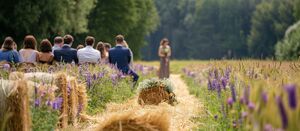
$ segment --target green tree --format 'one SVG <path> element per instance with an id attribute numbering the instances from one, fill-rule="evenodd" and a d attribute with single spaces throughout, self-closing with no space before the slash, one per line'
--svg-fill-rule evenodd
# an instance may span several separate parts
<path id="1" fill-rule="evenodd" d="M 8 1 L 0 1 L 0 30 L 1 28 L 0 37 L 2 39 L 8 35 L 13 37 L 18 43 L 23 39 L 25 35 L 30 34 L 35 35 L 38 39 L 45 38 L 51 38 L 54 34 L 73 33 L 81 33 L 87 31 L 87 20 L 86 16 L 88 15 L 94 4 L 94 0 L 87 0 L 83 1 L 75 0 L 27 0 L 23 1 L 17 0 L 12 0 Z"/>
<path id="2" fill-rule="evenodd" d="M 92 12 L 89 17 L 89 24 L 90 34 L 94 35 L 99 40 L 107 42 L 114 43 L 114 38 L 117 34 L 121 34 L 125 35 L 125 38 L 129 45 L 135 55 L 135 58 L 139 58 L 139 54 L 138 52 L 141 46 L 145 44 L 145 38 L 150 32 L 154 30 L 157 24 L 158 17 L 155 6 L 152 0 L 128 0 L 124 1 L 116 0 L 98 0 L 96 6 Z"/>
<path id="3" fill-rule="evenodd" d="M 252 24 L 251 33 L 249 37 L 248 38 L 248 46 L 252 57 L 261 58 L 271 57 L 274 56 L 274 47 L 278 40 L 282 39 L 284 35 L 285 30 L 294 22 L 293 11 L 293 4 L 292 0 L 266 0 L 257 6 L 257 8 L 253 15 L 252 20 Z"/>
<path id="4" fill-rule="evenodd" d="M 276 48 L 276 58 L 280 60 L 295 60 L 299 59 L 300 55 L 300 20 L 299 22 L 289 28 L 289 32 L 285 37 L 285 38 L 277 43 Z"/>

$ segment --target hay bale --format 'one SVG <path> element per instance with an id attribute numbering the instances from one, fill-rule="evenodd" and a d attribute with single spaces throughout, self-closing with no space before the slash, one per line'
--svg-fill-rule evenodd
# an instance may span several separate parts
<path id="1" fill-rule="evenodd" d="M 86 111 L 88 104 L 88 97 L 86 91 L 86 86 L 81 84 L 80 85 L 79 84 L 77 88 L 78 104 L 78 113 L 81 114 L 85 114 L 86 112 Z"/>
<path id="2" fill-rule="evenodd" d="M 29 107 L 29 103 L 28 92 L 27 83 L 25 80 L 11 81 L 6 81 L 0 80 L 1 86 L 0 97 L 1 105 L 0 103 L 1 108 L 0 113 L 0 123 L 4 125 L 4 130 L 12 131 L 16 130 L 25 131 L 29 131 L 31 127 L 31 120 Z M 5 115 L 9 113 L 9 116 Z M 2 123 L 7 122 L 4 124 Z"/>
<path id="3" fill-rule="evenodd" d="M 139 94 L 138 97 L 138 103 L 141 105 L 158 105 L 159 103 L 166 102 L 172 105 L 174 105 L 176 101 L 176 98 L 174 93 L 173 92 L 173 85 L 170 80 L 166 79 L 162 80 L 158 79 L 147 79 L 140 83 L 138 89 Z"/>
<path id="4" fill-rule="evenodd" d="M 67 75 L 63 73 L 60 73 L 59 75 L 58 73 L 55 79 L 56 85 L 57 86 L 60 93 L 60 96 L 63 100 L 62 106 L 61 108 L 60 117 L 58 125 L 59 127 L 63 128 L 67 127 L 68 123 L 68 100 L 67 83 Z"/>
<path id="5" fill-rule="evenodd" d="M 76 122 L 76 118 L 78 111 L 78 103 L 77 88 L 78 88 L 77 86 L 77 82 L 75 78 L 73 77 L 68 77 L 67 82 L 68 80 L 68 87 L 67 85 L 68 89 L 67 88 L 68 92 L 68 118 L 69 116 L 68 123 L 69 123 L 74 125 Z"/>
<path id="6" fill-rule="evenodd" d="M 135 111 L 127 112 L 120 114 L 115 114 L 111 115 L 108 119 L 106 119 L 102 122 L 100 122 L 99 127 L 95 130 L 98 131 L 147 131 L 167 131 L 169 130 L 170 122 L 169 114 L 164 110 L 158 110 L 154 111 L 152 110 L 140 115 L 135 114 Z"/>
<path id="7" fill-rule="evenodd" d="M 24 75 L 24 79 L 33 81 L 34 82 L 41 82 L 49 84 L 53 84 L 55 80 L 56 76 L 56 74 L 53 74 L 41 72 L 36 72 L 32 73 L 25 73 Z"/>
<path id="8" fill-rule="evenodd" d="M 9 75 L 9 80 L 19 80 L 24 79 L 24 73 L 20 72 L 11 72 Z"/>
<path id="9" fill-rule="evenodd" d="M 167 92 L 163 86 L 156 86 L 158 87 L 154 87 L 142 90 L 139 94 L 138 101 L 139 104 L 144 105 L 144 104 L 147 105 L 158 105 L 160 103 L 164 102 L 168 102 L 170 97 L 169 93 Z"/>

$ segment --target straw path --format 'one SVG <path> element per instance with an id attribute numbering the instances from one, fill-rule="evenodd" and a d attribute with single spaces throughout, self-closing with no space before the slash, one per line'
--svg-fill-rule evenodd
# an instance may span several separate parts
<path id="1" fill-rule="evenodd" d="M 194 96 L 189 94 L 188 87 L 180 77 L 180 75 L 171 75 L 170 79 L 173 83 L 175 85 L 174 92 L 179 103 L 178 105 L 172 106 L 166 103 L 162 103 L 157 106 L 152 105 L 140 106 L 137 102 L 137 97 L 134 98 L 127 101 L 122 104 L 111 103 L 107 105 L 107 108 L 105 112 L 96 116 L 94 116 L 94 122 L 92 122 L 87 125 L 82 126 L 76 128 L 80 128 L 82 130 L 92 130 L 96 129 L 99 125 L 96 123 L 100 122 L 100 123 L 104 121 L 112 114 L 121 114 L 127 111 L 132 111 L 136 113 L 134 114 L 144 114 L 148 112 L 154 112 L 160 110 L 164 110 L 169 114 L 170 118 L 170 125 L 169 130 L 172 131 L 183 131 L 192 130 L 197 126 L 193 121 L 192 119 L 196 117 L 201 113 L 204 112 L 203 105 Z"/>

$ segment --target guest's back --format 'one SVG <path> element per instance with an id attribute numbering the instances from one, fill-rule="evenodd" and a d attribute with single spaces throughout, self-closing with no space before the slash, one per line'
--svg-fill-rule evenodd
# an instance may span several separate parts
<path id="1" fill-rule="evenodd" d="M 122 70 L 123 72 L 127 72 L 130 68 L 129 69 L 129 65 L 131 57 L 130 50 L 128 48 L 121 46 L 117 46 L 109 50 L 109 62 L 112 64 L 117 65 L 118 69 Z"/>
<path id="2" fill-rule="evenodd" d="M 24 48 L 19 51 L 21 60 L 21 62 L 26 63 L 35 63 L 37 62 L 38 52 L 36 49 L 37 42 L 34 36 L 30 35 L 27 35 L 24 39 L 24 44 L 23 42 Z"/>
<path id="3" fill-rule="evenodd" d="M 54 59 L 59 62 L 70 63 L 73 61 L 76 63 L 78 63 L 77 52 L 77 50 L 70 47 L 71 46 L 65 45 L 61 48 L 56 50 L 54 50 Z"/>
<path id="4" fill-rule="evenodd" d="M 2 49 L 0 51 L 0 61 L 4 61 L 5 63 L 9 62 L 7 63 L 18 63 L 19 61 L 19 55 L 17 51 L 13 50 L 13 46 L 14 42 L 12 38 L 10 37 L 6 37 L 3 44 Z"/>
<path id="5" fill-rule="evenodd" d="M 79 64 L 83 64 L 87 63 L 91 64 L 95 64 L 99 63 L 101 58 L 100 56 L 100 52 L 97 50 L 93 48 L 94 42 L 95 42 L 95 38 L 91 36 L 87 36 L 85 41 L 86 47 L 83 48 L 78 50 L 77 54 L 79 62 Z"/>
<path id="6" fill-rule="evenodd" d="M 64 35 L 64 40 L 65 44 L 60 49 L 54 50 L 54 60 L 59 61 L 57 62 L 72 63 L 72 61 L 75 61 L 73 62 L 78 63 L 77 52 L 77 50 L 72 48 L 71 47 L 72 44 L 74 39 L 73 38 L 71 35 L 66 35 L 65 37 Z"/>

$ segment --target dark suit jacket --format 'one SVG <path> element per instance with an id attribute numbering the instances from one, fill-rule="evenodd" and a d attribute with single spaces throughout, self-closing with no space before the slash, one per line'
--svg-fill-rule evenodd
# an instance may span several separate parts
<path id="1" fill-rule="evenodd" d="M 77 50 L 65 45 L 61 48 L 56 50 L 54 50 L 54 60 L 58 61 L 59 62 L 71 63 L 73 60 L 76 64 L 78 63 Z"/>
<path id="2" fill-rule="evenodd" d="M 117 46 L 109 50 L 109 63 L 112 64 L 117 65 L 118 69 L 122 71 L 124 73 L 128 73 L 129 69 L 130 69 L 129 64 L 131 60 L 131 56 L 130 49 L 125 47 L 119 46 Z"/>

